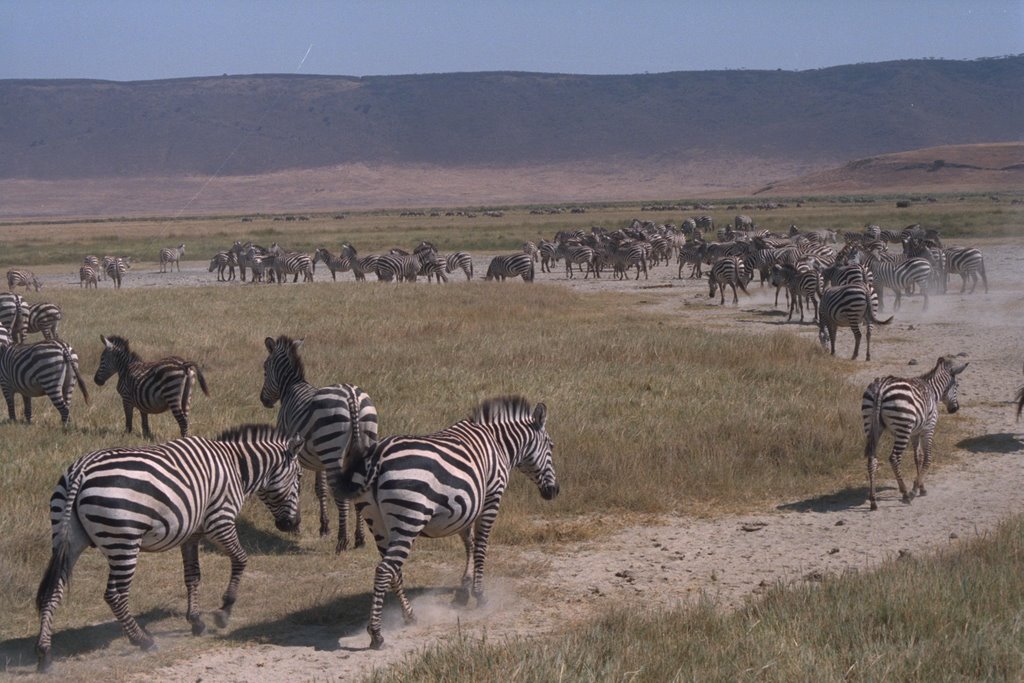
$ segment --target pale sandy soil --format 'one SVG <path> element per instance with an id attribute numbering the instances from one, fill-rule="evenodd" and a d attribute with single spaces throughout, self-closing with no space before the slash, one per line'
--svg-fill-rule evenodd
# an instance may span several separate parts
<path id="1" fill-rule="evenodd" d="M 742 604 L 768 584 L 819 580 L 823 574 L 875 567 L 900 553 L 927 554 L 985 533 L 1006 517 L 1024 511 L 1024 424 L 1015 423 L 1011 398 L 1022 380 L 1024 301 L 1024 241 L 983 243 L 991 287 L 988 294 L 934 296 L 926 314 L 918 297 L 906 301 L 893 324 L 875 334 L 872 362 L 863 364 L 852 380 L 862 386 L 880 374 L 915 375 L 929 370 L 939 355 L 963 353 L 970 366 L 961 379 L 961 422 L 969 432 L 958 443 L 960 463 L 931 473 L 927 495 L 908 506 L 900 503 L 887 462 L 882 461 L 878 512 L 870 513 L 862 496 L 819 494 L 800 500 L 780 500 L 745 514 L 705 520 L 673 516 L 596 540 L 524 551 L 508 547 L 493 548 L 493 553 L 532 568 L 519 578 L 493 578 L 487 583 L 492 602 L 483 610 L 450 608 L 450 591 L 426 592 L 415 600 L 419 623 L 403 628 L 391 602 L 384 650 L 370 651 L 366 631 L 340 632 L 329 627 L 296 627 L 270 644 L 244 644 L 194 653 L 185 628 L 155 634 L 165 652 L 179 653 L 179 663 L 152 671 L 148 681 L 350 680 L 430 645 L 468 634 L 536 636 L 566 628 L 610 606 L 638 600 L 643 604 L 669 605 L 709 595 L 726 608 Z M 563 271 L 537 277 L 541 283 L 581 290 L 641 291 L 643 304 L 663 314 L 688 316 L 697 324 L 763 334 L 781 328 L 813 336 L 817 328 L 788 324 L 773 311 L 769 293 L 754 285 L 737 307 L 708 303 L 706 282 L 675 279 L 675 267 L 660 267 L 645 281 L 565 281 Z M 120 638 L 103 650 L 57 661 L 56 667 L 70 678 L 94 675 L 107 657 L 144 657 Z M 179 276 L 150 275 L 140 266 L 126 286 L 200 284 L 212 278 L 192 264 Z M 837 352 L 847 357 L 852 352 L 852 335 L 841 330 Z M 451 568 L 452 586 L 461 568 L 456 561 Z M 15 666 L 10 673 L 28 672 L 30 667 Z M 518 282 L 495 286 L 528 286 Z"/>

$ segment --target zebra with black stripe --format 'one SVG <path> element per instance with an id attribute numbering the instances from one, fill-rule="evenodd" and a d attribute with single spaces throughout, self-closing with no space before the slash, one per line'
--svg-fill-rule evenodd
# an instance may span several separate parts
<path id="1" fill-rule="evenodd" d="M 379 281 L 392 282 L 416 282 L 420 269 L 420 260 L 416 255 L 391 253 L 386 255 L 380 256 L 376 263 L 375 271 Z"/>
<path id="2" fill-rule="evenodd" d="M 314 278 L 313 261 L 309 255 L 301 252 L 288 252 L 274 242 L 269 250 L 270 255 L 274 257 L 273 262 L 273 271 L 277 279 L 278 284 L 283 284 L 286 275 L 293 275 L 293 283 L 297 282 L 301 274 L 304 282 L 312 282 Z"/>
<path id="3" fill-rule="evenodd" d="M 894 311 L 898 311 L 901 303 L 902 293 L 920 287 L 924 299 L 923 310 L 927 311 L 929 283 L 932 276 L 932 267 L 925 258 L 913 258 L 898 262 L 891 262 L 882 260 L 873 252 L 869 252 L 867 264 L 872 273 L 878 298 L 879 309 L 884 311 L 884 291 L 886 287 L 895 291 Z"/>
<path id="4" fill-rule="evenodd" d="M 82 265 L 91 267 L 102 280 L 103 274 L 103 269 L 99 257 L 92 255 L 83 256 Z"/>
<path id="5" fill-rule="evenodd" d="M 621 243 L 609 243 L 608 257 L 613 267 L 614 276 L 618 279 L 626 279 L 630 268 L 636 268 L 635 280 L 638 280 L 641 270 L 648 280 L 647 253 L 644 242 L 628 241 Z"/>
<path id="6" fill-rule="evenodd" d="M 505 255 L 499 255 L 492 258 L 485 277 L 486 281 L 494 280 L 503 281 L 508 278 L 522 277 L 524 282 L 533 282 L 535 275 L 534 264 L 528 255 L 520 253 Z"/>
<path id="7" fill-rule="evenodd" d="M 47 396 L 60 415 L 63 426 L 69 424 L 71 401 L 75 384 L 80 387 L 84 399 L 88 403 L 88 391 L 80 373 L 78 356 L 70 346 L 58 340 L 50 340 L 27 345 L 7 344 L 0 346 L 0 386 L 7 405 L 9 420 L 16 421 L 15 394 L 23 396 L 24 417 L 27 424 L 32 422 L 31 400 L 35 397 Z"/>
<path id="8" fill-rule="evenodd" d="M 27 328 L 30 306 L 20 294 L 6 292 L 0 294 L 0 322 L 8 331 L 15 344 L 24 343 L 27 332 Z"/>
<path id="9" fill-rule="evenodd" d="M 368 255 L 360 258 L 355 248 L 350 243 L 343 243 L 341 249 L 342 256 L 349 259 L 356 281 L 362 281 L 366 279 L 366 273 L 376 273 L 376 266 L 380 256 L 376 255 Z"/>
<path id="10" fill-rule="evenodd" d="M 542 240 L 538 247 L 542 272 L 551 273 L 551 264 L 557 261 L 558 257 L 556 252 L 557 248 L 557 244 L 546 240 Z"/>
<path id="11" fill-rule="evenodd" d="M 43 285 L 32 271 L 16 269 L 9 269 L 6 274 L 10 292 L 17 286 L 24 286 L 27 292 L 31 286 L 37 293 Z"/>
<path id="12" fill-rule="evenodd" d="M 97 270 L 93 266 L 87 265 L 82 265 L 79 270 L 80 282 L 80 288 L 88 288 L 91 286 L 98 289 L 98 281 L 99 279 Z"/>
<path id="13" fill-rule="evenodd" d="M 123 277 L 130 267 L 130 260 L 126 258 L 112 257 L 104 257 L 104 270 L 116 288 L 121 288 Z"/>
<path id="14" fill-rule="evenodd" d="M 237 257 L 234 251 L 220 251 L 212 257 L 209 266 L 208 272 L 212 272 L 217 271 L 217 282 L 227 282 L 235 279 L 235 268 L 238 264 Z M 224 275 L 227 270 L 227 276 Z"/>
<path id="15" fill-rule="evenodd" d="M 535 242 L 531 241 L 527 241 L 522 244 L 521 248 L 524 253 L 528 254 L 535 263 L 539 261 L 539 249 Z"/>
<path id="16" fill-rule="evenodd" d="M 980 275 L 986 294 L 988 293 L 988 286 L 983 254 L 977 249 L 966 247 L 954 247 L 943 250 L 946 266 L 944 274 L 948 279 L 948 275 L 959 274 L 962 279 L 961 295 L 965 292 L 968 278 L 972 279 L 971 294 L 974 292 Z"/>
<path id="17" fill-rule="evenodd" d="M 381 620 L 384 598 L 389 589 L 397 594 L 406 623 L 413 620 L 413 612 L 403 588 L 403 567 L 418 536 L 434 538 L 460 534 L 466 551 L 465 569 L 454 600 L 456 604 L 467 605 L 471 594 L 480 606 L 485 604 L 483 574 L 489 538 L 511 471 L 516 468 L 531 477 L 546 501 L 558 496 L 559 488 L 552 460 L 553 442 L 547 431 L 547 408 L 540 402 L 533 410 L 522 397 L 505 397 L 483 401 L 470 418 L 427 436 L 395 436 L 384 439 L 366 451 L 352 451 L 340 478 L 340 495 L 352 499 L 365 516 L 381 556 L 375 571 L 372 603 L 368 628 L 372 648 L 382 647 Z"/>
<path id="18" fill-rule="evenodd" d="M 321 261 L 327 266 L 331 273 L 332 281 L 336 281 L 336 274 L 339 272 L 343 273 L 352 269 L 352 264 L 350 260 L 342 255 L 336 256 L 324 247 L 319 247 L 314 251 L 313 263 L 314 267 L 318 261 Z"/>
<path id="19" fill-rule="evenodd" d="M 472 257 L 466 252 L 459 251 L 449 254 L 445 258 L 445 271 L 449 274 L 453 273 L 457 268 L 462 270 L 468 281 L 472 279 L 473 275 L 473 266 Z"/>
<path id="20" fill-rule="evenodd" d="M 596 277 L 599 277 L 599 273 L 595 267 L 595 263 L 596 257 L 594 249 L 588 246 L 571 243 L 561 243 L 556 250 L 556 254 L 557 258 L 564 259 L 566 268 L 566 276 L 570 279 L 574 278 L 574 265 L 586 266 L 585 279 L 589 279 L 589 274 L 594 273 Z"/>
<path id="21" fill-rule="evenodd" d="M 824 350 L 829 345 L 831 354 L 835 356 L 835 343 L 837 330 L 840 325 L 850 327 L 855 339 L 855 344 L 852 359 L 857 359 L 861 340 L 860 323 L 866 322 L 866 361 L 870 361 L 870 347 L 873 324 L 888 325 L 894 317 L 882 321 L 875 316 L 875 295 L 873 289 L 864 284 L 850 284 L 835 287 L 826 288 L 822 294 L 819 309 L 818 321 L 819 325 L 819 342 Z"/>
<path id="22" fill-rule="evenodd" d="M 212 614 L 217 627 L 226 628 L 237 597 L 237 592 L 248 558 L 239 540 L 236 520 L 246 500 L 254 494 L 268 507 L 279 531 L 297 531 L 300 521 L 298 498 L 299 468 L 294 452 L 299 440 L 286 440 L 267 425 L 246 425 L 222 432 L 216 439 L 188 437 L 149 447 L 103 449 L 78 457 L 63 473 L 50 499 L 52 553 L 35 598 L 40 617 L 40 631 L 36 646 L 38 671 L 45 672 L 52 666 L 51 643 L 54 613 L 67 591 L 73 567 L 83 551 L 93 545 L 106 557 L 109 569 L 104 598 L 131 643 L 148 652 L 156 648 L 153 638 L 129 612 L 129 595 L 140 552 L 160 552 L 181 547 L 187 598 L 186 618 L 197 637 L 207 629 L 198 607 L 200 541 L 206 538 L 230 558 L 231 572 L 220 608 Z"/>
<path id="23" fill-rule="evenodd" d="M 878 442 L 883 431 L 888 428 L 893 434 L 894 444 L 889 458 L 904 502 L 910 504 L 914 495 L 926 495 L 923 479 L 932 459 L 932 444 L 938 416 L 938 403 L 945 403 L 948 413 L 953 414 L 959 409 L 957 377 L 969 364 L 957 364 L 949 357 L 940 357 L 932 370 L 916 378 L 905 378 L 890 376 L 875 379 L 867 388 L 863 395 L 861 412 L 866 440 L 865 455 L 867 462 L 870 510 L 877 510 L 874 482 L 877 467 L 877 452 Z M 901 456 L 909 444 L 913 449 L 917 475 L 909 492 L 900 473 Z"/>
<path id="24" fill-rule="evenodd" d="M 735 256 L 726 256 L 714 262 L 709 272 L 709 298 L 713 298 L 717 288 L 721 290 L 721 305 L 725 305 L 725 289 L 727 285 L 731 287 L 734 295 L 733 303 L 738 305 L 738 298 L 737 287 L 749 295 L 745 285 L 749 280 L 742 260 Z"/>
<path id="25" fill-rule="evenodd" d="M 153 438 L 149 427 L 149 415 L 162 413 L 170 410 L 178 425 L 182 437 L 188 436 L 189 414 L 193 384 L 197 379 L 203 394 L 210 396 L 204 375 L 196 363 L 174 356 L 167 357 L 156 361 L 147 362 L 131 349 L 127 339 L 113 335 L 109 337 L 101 336 L 104 347 L 101 353 L 99 366 L 94 377 L 95 384 L 102 386 L 114 374 L 118 375 L 117 390 L 123 402 L 126 433 L 132 433 L 133 411 L 137 409 L 141 417 L 143 437 Z"/>
<path id="26" fill-rule="evenodd" d="M 167 272 L 171 264 L 176 265 L 179 273 L 180 271 L 180 260 L 185 252 L 185 244 L 183 243 L 175 247 L 166 247 L 161 249 L 159 253 L 159 265 L 161 274 Z"/>
<path id="27" fill-rule="evenodd" d="M 787 265 L 781 266 L 777 265 L 772 267 L 771 284 L 775 286 L 783 286 L 787 287 L 790 303 L 788 321 L 791 321 L 796 310 L 800 310 L 800 323 L 804 322 L 805 302 L 814 305 L 814 322 L 818 320 L 818 302 L 823 286 L 822 276 L 816 269 L 799 269 L 795 266 Z"/>
<path id="28" fill-rule="evenodd" d="M 330 526 L 327 511 L 327 484 L 335 488 L 347 453 L 354 448 L 369 448 L 378 438 L 378 414 L 369 396 L 356 385 L 338 384 L 318 388 L 306 381 L 304 365 L 299 353 L 304 340 L 281 335 L 277 339 L 265 338 L 268 356 L 264 362 L 264 380 L 260 395 L 260 402 L 269 409 L 280 401 L 277 426 L 284 434 L 302 437 L 305 443 L 299 454 L 302 466 L 316 472 L 316 491 L 320 509 L 320 536 L 328 535 Z M 336 553 L 348 548 L 348 524 L 349 502 L 336 495 L 335 500 L 339 521 Z M 355 522 L 355 548 L 364 545 L 365 539 L 361 517 L 357 512 Z"/>
<path id="29" fill-rule="evenodd" d="M 45 341 L 59 339 L 58 330 L 59 324 L 63 317 L 62 311 L 56 303 L 41 302 L 28 307 L 27 325 L 25 331 L 30 334 L 41 333 Z"/>

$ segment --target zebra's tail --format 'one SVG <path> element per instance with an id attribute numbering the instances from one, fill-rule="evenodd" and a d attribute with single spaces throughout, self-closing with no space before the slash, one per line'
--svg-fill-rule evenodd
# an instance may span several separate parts
<path id="1" fill-rule="evenodd" d="M 207 383 L 203 374 L 200 368 L 196 365 L 192 363 L 192 367 L 194 368 L 200 387 L 205 396 L 210 396 Z"/>
<path id="2" fill-rule="evenodd" d="M 380 459 L 372 454 L 375 443 L 372 433 L 364 433 L 359 417 L 359 407 L 354 391 L 350 391 L 348 398 L 352 429 L 346 451 L 342 459 L 341 471 L 331 483 L 337 497 L 347 500 L 359 497 L 371 488 L 377 477 Z"/>
<path id="3" fill-rule="evenodd" d="M 871 400 L 871 413 L 865 417 L 864 429 L 866 437 L 865 458 L 872 458 L 876 456 L 878 442 L 882 432 L 881 415 L 881 387 L 880 380 L 875 379 L 866 390 L 864 396 L 864 401 Z"/>
<path id="4" fill-rule="evenodd" d="M 69 551 L 71 543 L 70 535 L 72 531 L 72 519 L 75 503 L 82 480 L 80 472 L 75 479 L 70 481 L 65 499 L 61 517 L 53 532 L 52 554 L 37 591 L 36 602 L 37 611 L 41 612 L 53 598 L 54 594 L 62 584 L 66 588 L 70 581 L 73 565 L 73 558 Z"/>
<path id="5" fill-rule="evenodd" d="M 89 399 L 89 395 L 86 383 L 80 373 L 80 369 L 76 358 L 72 352 L 70 347 L 65 344 L 63 347 L 63 355 L 66 363 L 70 368 L 74 376 L 74 378 L 82 394 L 84 400 L 88 405 Z"/>
<path id="6" fill-rule="evenodd" d="M 1017 404 L 1017 412 L 1016 417 L 1019 422 L 1021 416 L 1024 411 L 1024 385 L 1018 391 L 1016 396 Z"/>
<path id="7" fill-rule="evenodd" d="M 866 315 L 868 322 L 872 324 L 887 325 L 895 318 L 891 315 L 888 319 L 882 320 L 876 317 L 872 299 L 869 294 Z"/>

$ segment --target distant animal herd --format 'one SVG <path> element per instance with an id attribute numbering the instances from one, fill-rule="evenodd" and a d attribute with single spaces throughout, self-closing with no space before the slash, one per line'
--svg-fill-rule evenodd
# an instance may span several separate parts
<path id="1" fill-rule="evenodd" d="M 226 626 L 246 562 L 234 525 L 243 501 L 254 493 L 266 504 L 283 532 L 298 529 L 299 467 L 316 472 L 321 536 L 329 532 L 328 510 L 332 500 L 339 516 L 337 551 L 349 548 L 349 526 L 355 527 L 354 546 L 364 545 L 364 522 L 379 550 L 368 629 L 372 648 L 383 645 L 381 611 L 386 593 L 395 592 L 407 622 L 414 616 L 404 591 L 402 569 L 416 537 L 461 535 L 468 560 L 454 601 L 484 603 L 483 570 L 490 530 L 512 469 L 527 473 L 546 500 L 559 494 L 545 407 L 514 396 L 482 401 L 468 418 L 431 435 L 378 437 L 378 412 L 366 391 L 352 384 L 317 387 L 306 382 L 300 339 L 267 337 L 261 404 L 279 407 L 277 427 L 244 425 L 210 438 L 189 436 L 189 407 L 196 386 L 209 396 L 207 380 L 198 364 L 176 356 L 144 361 L 123 336 L 106 335 L 94 381 L 99 387 L 115 375 L 129 434 L 137 410 L 144 437 L 152 439 L 148 416 L 170 411 L 182 438 L 157 445 L 103 449 L 81 456 L 65 469 L 51 498 L 52 554 L 36 598 L 42 622 L 36 648 L 40 671 L 51 667 L 52 616 L 66 591 L 73 564 L 85 549 L 95 545 L 107 558 L 111 569 L 104 597 L 132 643 L 149 650 L 155 641 L 129 614 L 128 596 L 139 552 L 180 548 L 185 567 L 189 623 L 197 636 L 207 629 L 197 607 L 199 538 L 208 538 L 231 558 L 231 578 L 214 622 Z M 636 220 L 624 228 L 558 231 L 551 240 L 526 241 L 520 250 L 491 258 L 484 280 L 535 279 L 535 264 L 546 274 L 561 260 L 566 278 L 638 278 L 675 261 L 678 279 L 707 277 L 710 298 L 730 288 L 734 305 L 755 276 L 788 296 L 788 320 L 809 316 L 818 324 L 820 344 L 834 355 L 837 327 L 851 327 L 855 340 L 853 359 L 858 358 L 862 323 L 867 327 L 866 360 L 870 360 L 872 326 L 890 324 L 877 316 L 890 289 L 898 312 L 903 296 L 920 294 L 927 309 L 929 295 L 945 292 L 949 275 L 961 276 L 961 293 L 988 284 L 982 252 L 972 247 L 945 247 L 937 231 L 913 225 L 895 233 L 875 226 L 841 235 L 831 230 L 768 232 L 742 214 L 718 231 L 708 214 L 684 219 L 680 226 Z M 7 274 L 10 293 L 0 294 L 0 381 L 11 421 L 15 420 L 15 395 L 23 396 L 25 420 L 31 422 L 31 399 L 46 394 L 68 427 L 74 386 L 89 400 L 76 353 L 58 334 L 63 312 L 53 303 L 28 303 L 15 287 L 39 291 L 41 283 L 32 272 L 13 268 Z M 925 492 L 924 477 L 932 459 L 932 442 L 940 402 L 952 413 L 958 409 L 958 378 L 968 365 L 942 356 L 929 372 L 914 378 L 886 377 L 874 380 L 863 394 L 861 410 L 866 441 L 870 508 L 875 509 L 876 448 L 882 431 L 893 431 L 892 466 L 904 503 Z M 444 283 L 456 270 L 473 279 L 473 257 L 462 251 L 442 254 L 431 241 L 379 255 L 362 255 L 348 242 L 335 254 L 322 246 L 310 254 L 238 241 L 209 260 L 218 281 L 265 282 L 312 281 L 315 264 L 324 263 L 334 279 L 350 270 L 359 282 L 372 273 L 380 281 L 413 282 L 422 277 Z M 96 287 L 105 276 L 118 288 L 132 264 L 131 258 L 89 256 L 80 264 L 80 287 Z M 180 267 L 185 244 L 159 250 L 160 272 Z M 905 448 L 915 451 L 916 477 L 908 489 L 899 468 Z M 1024 407 L 1024 387 L 1016 396 L 1018 420 Z M 32 333 L 42 333 L 43 341 L 27 342 Z"/>

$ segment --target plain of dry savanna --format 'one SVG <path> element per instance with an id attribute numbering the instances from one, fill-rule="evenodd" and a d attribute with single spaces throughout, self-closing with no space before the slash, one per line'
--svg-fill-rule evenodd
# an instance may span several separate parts
<path id="1" fill-rule="evenodd" d="M 0 579 L 6 587 L 0 639 L 11 665 L 28 664 L 38 620 L 34 607 L 36 585 L 50 553 L 47 500 L 63 468 L 77 456 L 102 447 L 144 443 L 139 434 L 124 435 L 122 405 L 113 384 L 93 385 L 104 334 L 126 336 L 144 360 L 177 354 L 201 365 L 212 395 L 192 397 L 192 434 L 210 436 L 239 423 L 276 421 L 277 410 L 259 405 L 265 336 L 302 338 L 307 377 L 313 384 L 358 383 L 376 402 L 382 435 L 429 433 L 466 416 L 484 398 L 517 394 L 547 404 L 562 496 L 543 502 L 527 479 L 514 476 L 495 529 L 487 566 L 490 577 L 533 571 L 503 556 L 502 548 L 580 542 L 667 513 L 708 516 L 821 492 L 864 490 L 861 388 L 848 380 L 854 364 L 822 353 L 817 342 L 785 330 L 758 335 L 709 328 L 694 316 L 668 316 L 643 307 L 643 293 L 594 293 L 521 283 L 451 282 L 441 287 L 325 281 L 321 270 L 313 284 L 113 288 L 52 287 L 25 297 L 59 303 L 64 313 L 60 335 L 77 350 L 90 401 L 76 391 L 68 430 L 45 398 L 35 399 L 33 424 L 3 423 Z M 638 680 L 791 680 L 815 669 L 825 678 L 1014 678 L 1024 670 L 1008 641 L 1021 633 L 1013 609 L 989 609 L 989 604 L 1020 605 L 1020 524 L 1013 521 L 990 538 L 933 560 L 890 565 L 868 575 L 829 578 L 820 588 L 778 589 L 740 612 L 724 614 L 709 605 L 637 614 L 626 604 L 611 610 L 575 635 L 509 645 L 465 640 L 433 648 L 418 660 L 378 676 L 430 680 L 481 678 L 501 669 L 503 680 L 549 680 L 570 671 L 581 679 L 619 678 L 638 671 Z M 310 216 L 306 221 L 274 221 L 274 216 L 91 221 L 7 224 L 1 227 L 5 267 L 33 267 L 47 275 L 70 274 L 85 253 L 131 255 L 137 268 L 155 269 L 159 247 L 187 243 L 184 261 L 204 261 L 236 240 L 277 242 L 298 251 L 350 242 L 371 253 L 430 239 L 445 251 L 512 252 L 524 241 L 597 224 L 618 229 L 642 214 L 639 206 L 587 206 L 587 214 L 548 214 L 506 206 L 499 217 L 385 213 Z M 241 587 L 231 645 L 268 638 L 291 625 L 328 625 L 348 633 L 364 626 L 376 553 L 365 549 L 334 555 L 332 540 L 319 538 L 310 475 L 302 493 L 304 524 L 299 536 L 280 535 L 263 508 L 249 504 L 239 525 L 251 562 Z M 893 197 L 802 199 L 754 216 L 764 228 L 783 232 L 793 224 L 850 231 L 873 222 L 897 230 L 915 221 L 958 238 L 1019 236 L 1020 207 L 982 195 L 944 196 L 897 209 Z M 122 637 L 102 597 L 107 567 L 100 553 L 87 551 L 76 566 L 72 588 L 58 612 L 54 639 L 57 659 L 90 653 Z M 149 623 L 185 622 L 181 559 L 173 552 L 144 557 L 133 584 L 131 610 Z M 406 584 L 422 588 L 453 585 L 462 559 L 458 539 L 422 540 L 406 568 Z M 227 576 L 227 559 L 207 547 L 203 552 L 204 609 L 212 609 Z M 112 679 L 124 679 L 184 655 L 178 650 L 112 663 Z M 943 452 L 969 429 L 969 418 L 942 414 L 936 448 Z M 149 418 L 157 441 L 177 437 L 177 426 L 167 413 Z M 915 655 L 934 646 L 945 653 L 936 663 Z M 208 637 L 188 644 L 200 650 L 226 644 Z M 680 219 L 684 212 L 651 211 L 652 220 Z M 636 661 L 637 652 L 665 652 L 665 660 Z M 722 223 L 736 212 L 713 211 Z M 933 604 L 926 612 L 899 605 Z M 823 613 L 850 617 L 822 622 Z M 891 474 L 883 457 L 879 476 Z"/>

